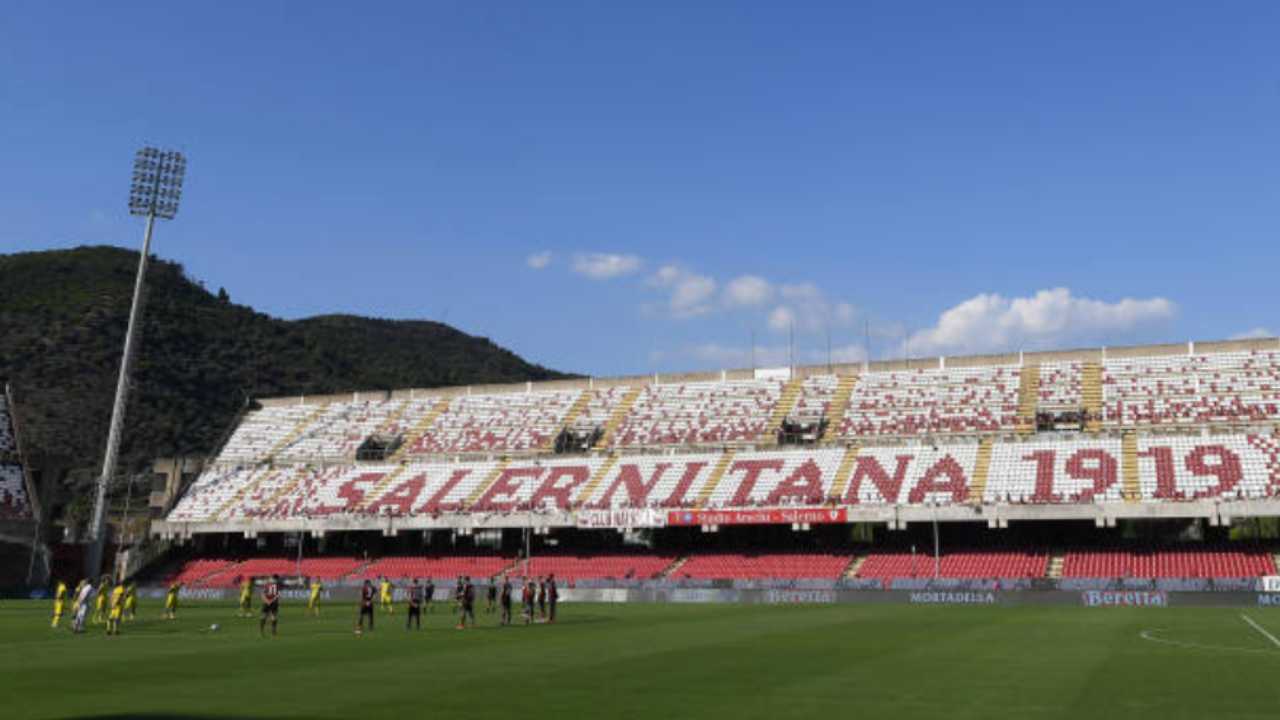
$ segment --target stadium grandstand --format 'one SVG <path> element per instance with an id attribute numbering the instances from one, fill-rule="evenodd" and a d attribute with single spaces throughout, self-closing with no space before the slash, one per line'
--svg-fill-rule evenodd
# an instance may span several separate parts
<path id="1" fill-rule="evenodd" d="M 925 579 L 987 579 L 1008 584 L 1100 578 L 1142 580 L 1246 579 L 1277 574 L 1274 552 L 1264 546 L 1228 542 L 1229 527 L 1280 512 L 1280 341 L 1269 339 L 687 374 L 261 400 L 238 424 L 153 534 L 188 544 L 190 555 L 169 565 L 166 576 L 193 586 L 227 586 L 240 576 L 282 571 L 337 581 L 390 577 L 556 573 L 575 582 L 821 581 L 906 589 Z M 1198 544 L 1169 543 L 1167 534 L 1119 537 L 1116 526 L 1200 527 Z M 947 525 L 945 555 L 920 530 Z M 869 527 L 871 543 L 853 543 L 850 528 Z M 362 538 L 384 538 L 372 555 Z"/>
<path id="2" fill-rule="evenodd" d="M 0 395 L 0 521 L 13 521 L 24 522 L 32 520 L 33 512 L 27 485 L 27 480 L 20 454 L 17 433 L 11 411 L 11 406 L 7 391 Z"/>

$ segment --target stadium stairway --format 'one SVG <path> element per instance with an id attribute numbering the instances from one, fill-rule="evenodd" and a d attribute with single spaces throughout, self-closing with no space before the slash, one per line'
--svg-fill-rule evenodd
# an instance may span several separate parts
<path id="1" fill-rule="evenodd" d="M 691 556 L 689 554 L 680 556 L 661 572 L 658 574 L 657 579 L 666 579 L 672 576 L 684 565 L 688 562 Z"/>
<path id="2" fill-rule="evenodd" d="M 588 500 L 593 497 L 602 482 L 619 459 L 619 455 L 614 453 L 605 457 L 603 462 L 579 494 L 576 501 L 576 505 L 581 506 L 585 506 Z"/>
<path id="3" fill-rule="evenodd" d="M 405 435 L 403 442 L 389 460 L 389 462 L 399 462 L 421 439 L 427 433 L 438 418 L 448 410 L 450 402 L 449 398 L 440 398 L 427 413 L 423 415 Z"/>
<path id="4" fill-rule="evenodd" d="M 851 476 L 853 467 L 859 452 L 859 446 L 854 445 L 846 449 L 845 454 L 840 463 L 830 495 L 830 497 L 835 498 L 837 502 L 843 502 L 845 491 Z"/>
<path id="5" fill-rule="evenodd" d="M 1141 500 L 1139 480 L 1138 445 L 1137 435 L 1133 432 L 1126 432 L 1122 438 L 1122 496 L 1126 502 L 1135 503 Z"/>
<path id="6" fill-rule="evenodd" d="M 759 439 L 760 444 L 776 444 L 778 431 L 795 406 L 800 397 L 803 383 L 803 378 L 794 377 L 785 384 L 782 390 L 764 431 Z"/>
<path id="7" fill-rule="evenodd" d="M 1088 418 L 1085 424 L 1085 432 L 1096 433 L 1100 431 L 1102 426 L 1103 394 L 1102 381 L 1102 365 L 1094 360 L 1084 364 L 1082 372 L 1082 402 Z"/>
<path id="8" fill-rule="evenodd" d="M 356 512 L 362 512 L 370 506 L 377 498 L 381 498 L 385 490 L 391 487 L 394 482 L 409 466 L 402 464 L 397 466 L 390 472 L 385 474 L 372 489 L 366 492 Z"/>
<path id="9" fill-rule="evenodd" d="M 489 476 L 482 482 L 478 484 L 462 505 L 463 508 L 472 508 L 492 485 L 495 483 L 509 464 L 510 460 L 504 458 L 496 464 Z"/>
<path id="10" fill-rule="evenodd" d="M 603 448 L 611 448 L 618 428 L 630 413 L 633 406 L 641 394 L 642 388 L 637 386 L 630 389 L 617 406 L 604 425 L 602 436 L 596 447 Z"/>
<path id="11" fill-rule="evenodd" d="M 570 428 L 579 415 L 587 408 L 591 398 L 591 390 L 583 390 L 567 411 L 560 424 L 560 432 L 550 435 L 547 440 L 543 445 L 542 450 L 546 452 L 553 452 L 557 439 L 560 433 L 569 428 Z"/>
<path id="12" fill-rule="evenodd" d="M 234 507 L 246 497 L 251 497 L 256 488 L 268 478 L 274 478 L 287 471 L 283 469 L 273 469 L 269 472 L 259 473 L 253 480 L 243 485 L 212 514 L 210 518 L 217 519 L 223 518 L 224 514 Z"/>
<path id="13" fill-rule="evenodd" d="M 1065 561 L 1064 553 L 1060 551 L 1051 551 L 1046 573 L 1046 577 L 1053 579 L 1060 579 L 1063 575 L 1063 568 Z"/>
<path id="14" fill-rule="evenodd" d="M 274 457 L 299 439 L 306 431 L 328 408 L 327 404 L 317 405 L 314 411 L 309 414 L 296 424 L 293 429 L 268 451 L 266 456 L 269 460 Z"/>
<path id="15" fill-rule="evenodd" d="M 733 460 L 735 454 L 735 450 L 728 450 L 723 453 L 700 492 L 696 502 L 696 507 L 700 508 L 704 508 L 730 466 Z"/>
<path id="16" fill-rule="evenodd" d="M 970 504 L 981 505 L 984 497 L 991 461 L 994 440 L 990 437 L 986 437 L 981 440 L 978 450 L 977 458 L 968 500 Z"/>
<path id="17" fill-rule="evenodd" d="M 836 389 L 826 414 L 827 424 L 827 432 L 834 434 L 830 436 L 824 435 L 824 439 L 831 440 L 838 439 L 841 431 L 841 426 L 850 404 L 852 393 L 859 379 L 859 375 L 847 375 L 839 377 Z"/>
<path id="18" fill-rule="evenodd" d="M 302 481 L 306 477 L 307 473 L 294 468 L 294 474 L 293 478 L 283 483 L 280 487 L 261 507 L 274 510 L 281 499 L 290 495 Z"/>
<path id="19" fill-rule="evenodd" d="M 866 560 L 867 556 L 864 554 L 859 554 L 853 556 L 848 565 L 839 577 L 842 579 L 851 579 L 856 578 L 859 571 L 862 565 Z"/>
<path id="20" fill-rule="evenodd" d="M 1040 364 L 1032 364 L 1022 368 L 1020 374 L 1020 384 L 1018 394 L 1018 405 L 1016 431 L 1019 435 L 1025 436 L 1034 434 L 1036 430 L 1036 417 L 1038 409 L 1040 380 Z"/>
<path id="21" fill-rule="evenodd" d="M 390 434 L 394 428 L 398 427 L 400 420 L 407 411 L 411 404 L 411 400 L 405 399 L 388 416 L 384 422 L 377 429 L 374 434 Z"/>

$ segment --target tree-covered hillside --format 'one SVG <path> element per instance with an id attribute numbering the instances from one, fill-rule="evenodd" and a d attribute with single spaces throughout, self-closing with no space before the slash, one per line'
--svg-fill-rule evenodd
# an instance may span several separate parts
<path id="1" fill-rule="evenodd" d="M 485 339 L 471 336 L 446 325 L 427 321 L 394 321 L 347 316 L 325 316 L 287 322 L 232 303 L 224 291 L 210 292 L 185 275 L 181 265 L 161 260 L 150 265 L 145 311 L 123 451 L 127 466 L 137 467 L 152 457 L 206 452 L 212 448 L 248 397 L 550 379 L 564 375 L 528 362 Z M 27 450 L 33 458 L 62 458 L 75 467 L 96 467 L 104 447 L 138 254 L 114 247 L 82 247 L 71 250 L 0 255 L 0 380 L 14 384 Z"/>

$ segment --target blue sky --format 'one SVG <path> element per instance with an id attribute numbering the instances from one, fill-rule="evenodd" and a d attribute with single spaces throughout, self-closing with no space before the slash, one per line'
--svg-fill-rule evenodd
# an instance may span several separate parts
<path id="1" fill-rule="evenodd" d="M 791 328 L 799 362 L 824 361 L 828 334 L 838 360 L 872 356 L 947 353 L 1224 337 L 1275 330 L 1280 187 L 1280 3 L 1184 3 L 1166 2 L 530 3 L 9 3 L 0 36 L 0 252 L 105 243 L 137 247 L 141 227 L 126 214 L 127 167 L 141 142 L 182 149 L 191 161 L 179 219 L 160 228 L 156 249 L 212 288 L 226 287 L 234 300 L 286 318 L 336 312 L 443 320 L 555 368 L 603 375 L 747 365 L 754 332 L 758 364 L 785 363 Z"/>

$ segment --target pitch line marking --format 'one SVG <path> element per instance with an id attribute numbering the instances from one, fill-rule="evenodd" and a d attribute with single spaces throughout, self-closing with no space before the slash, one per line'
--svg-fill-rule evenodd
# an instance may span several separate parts
<path id="1" fill-rule="evenodd" d="M 1256 653 L 1273 654 L 1272 650 L 1261 648 L 1247 648 L 1228 646 L 1209 645 L 1173 640 L 1156 636 L 1155 632 L 1163 632 L 1163 630 L 1144 630 L 1139 633 L 1139 637 L 1144 640 L 1176 647 L 1199 650 Z"/>
<path id="2" fill-rule="evenodd" d="M 1275 636 L 1246 615 L 1242 614 L 1239 616 L 1249 625 L 1260 633 L 1279 649 L 1280 647 L 1280 640 Z"/>

